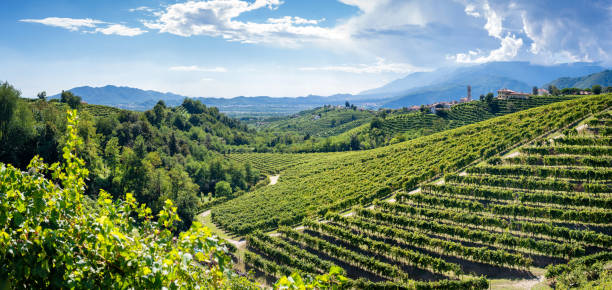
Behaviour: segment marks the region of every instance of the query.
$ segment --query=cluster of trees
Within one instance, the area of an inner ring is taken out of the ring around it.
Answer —
[[[597,95],[604,93],[612,93],[612,87],[605,87],[605,88],[600,85],[594,85],[590,88],[583,88],[585,89],[577,88],[566,88],[560,89],[553,85],[549,85],[547,88],[549,94],[554,96],[567,95],[580,95],[582,91]],[[538,88],[534,86],[533,90],[533,94],[536,95],[538,94]]]
[[[195,222],[187,231],[175,235],[178,221],[177,207],[167,199],[158,214],[153,215],[151,209],[137,202],[132,193],[125,194],[124,198],[113,201],[108,193],[101,190],[95,202],[85,195],[86,180],[90,172],[84,167],[85,161],[80,156],[79,146],[85,142],[78,135],[79,126],[76,111],[68,114],[66,142],[62,149],[63,161],[49,166],[38,157],[31,159],[27,173],[10,165],[0,164],[0,220],[0,281],[3,287],[31,289],[40,288],[100,289],[133,288],[141,289],[160,288],[226,288],[257,289],[254,283],[238,276],[232,269],[232,261],[224,244],[212,236],[209,230]]]
[[[238,121],[221,114],[217,108],[209,108],[197,101],[186,99],[180,107],[168,108],[161,100],[153,109],[143,113],[107,108],[103,114],[88,113],[94,106],[81,103],[81,98],[67,91],[62,92],[60,101],[46,101],[44,97],[34,100],[20,99],[20,92],[7,83],[2,83],[0,89],[0,162],[10,163],[24,170],[32,156],[38,155],[48,162],[56,162],[62,160],[61,149],[65,144],[66,116],[65,109],[78,107],[80,118],[77,131],[83,142],[78,148],[90,172],[87,193],[94,197],[101,188],[116,197],[123,192],[131,192],[138,201],[152,208],[155,213],[162,209],[164,200],[171,199],[177,205],[182,222],[179,227],[183,229],[188,228],[194,216],[200,209],[201,203],[217,197],[232,197],[240,194],[261,179],[261,174],[248,164],[235,162],[224,157],[223,153],[258,141],[257,134]]]

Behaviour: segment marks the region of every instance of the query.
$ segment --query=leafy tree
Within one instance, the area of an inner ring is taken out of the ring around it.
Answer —
[[[357,135],[351,135],[350,140],[350,146],[351,150],[359,150],[360,148],[360,143],[359,139]]]
[[[371,121],[370,125],[370,129],[375,129],[373,128],[380,129],[382,126],[382,120],[380,118],[376,117]]]
[[[16,109],[18,100],[21,94],[21,93],[12,86],[6,82],[0,84],[0,138],[3,138],[3,136],[6,136],[8,125],[11,120],[12,119]]]
[[[224,181],[219,181],[215,186],[215,194],[217,197],[230,196],[231,196],[232,192],[232,190],[231,186],[228,182]]]
[[[63,149],[64,162],[47,165],[37,156],[30,162],[28,174],[8,165],[1,164],[0,177],[0,192],[4,193],[0,201],[0,216],[3,220],[0,224],[0,281],[9,288],[69,288],[73,289],[102,288],[106,289],[129,288],[141,289],[150,288],[255,288],[252,283],[238,277],[231,269],[231,259],[227,254],[227,247],[198,222],[188,230],[174,237],[175,224],[181,220],[177,214],[177,207],[168,199],[156,217],[150,209],[137,203],[132,194],[126,194],[124,200],[113,201],[108,193],[101,191],[95,205],[89,206],[84,195],[85,181],[90,172],[83,167],[85,161],[79,157],[77,149],[82,140],[77,134],[77,118],[75,110],[68,113],[68,135],[66,145]],[[45,178],[46,172],[59,182],[60,186]]]
[[[37,95],[38,99],[41,99],[39,100],[45,101],[46,99],[46,95],[47,97],[46,91],[41,91],[43,92],[39,92]]]
[[[538,87],[536,86],[535,85],[532,89],[532,95],[538,95]]]
[[[594,85],[593,84],[592,89],[593,94],[597,95],[601,94],[602,90],[602,86],[600,85]]]
[[[345,107],[348,107],[346,108],[350,107],[350,103],[347,101],[345,101]]]
[[[480,101],[484,102],[485,98],[485,95],[483,94],[482,93],[479,97]]]
[[[494,97],[494,94],[491,92],[489,92],[485,97],[485,102],[489,104],[493,101]]]
[[[555,96],[559,96],[561,92],[560,91],[557,87],[553,85],[549,85],[548,88],[549,93]]]
[[[68,91],[62,91],[60,100],[62,103],[66,103],[71,107],[69,108],[75,109],[79,107],[81,103],[82,100],[80,96],[75,96],[72,92]]]

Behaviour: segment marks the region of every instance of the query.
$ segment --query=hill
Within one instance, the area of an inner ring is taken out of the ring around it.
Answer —
[[[164,93],[150,90],[144,90],[128,87],[119,87],[111,85],[101,87],[95,87],[85,86],[73,88],[68,90],[74,94],[82,97],[83,101],[92,104],[111,106],[125,109],[140,110],[149,109],[153,107],[157,101],[162,100],[171,103],[181,102],[186,97],[168,92]],[[61,93],[48,97],[51,99],[60,99]]]
[[[271,118],[255,122],[259,129],[286,132],[292,132],[307,135],[322,137],[334,136],[359,126],[369,121],[376,113],[372,111],[342,106],[326,106],[303,111],[293,115],[283,117]]]
[[[385,96],[389,99],[384,106],[391,108],[432,103],[438,101],[447,101],[451,98],[456,99],[467,96],[466,85],[472,85],[472,96],[474,97],[491,92],[503,87],[519,91],[530,91],[533,86],[540,86],[554,79],[565,76],[576,77],[601,71],[603,67],[587,63],[562,64],[551,66],[544,66],[532,64],[525,62],[492,62],[473,66],[449,68],[443,68],[430,72],[413,73],[401,79],[396,80],[382,87],[362,92],[362,96],[378,97]]]
[[[517,146],[508,153],[504,152],[455,172],[451,170],[442,177],[415,189],[411,187],[396,192],[390,198],[355,207],[344,213],[329,212],[323,217],[308,219],[299,228],[281,227],[273,234],[268,235],[257,232],[248,236],[245,255],[247,264],[271,276],[278,276],[289,271],[297,270],[318,275],[331,265],[341,265],[357,288],[415,289],[505,289],[519,287],[546,288],[545,276],[554,288],[607,288],[610,284],[610,273],[606,270],[612,260],[610,231],[612,227],[612,202],[610,198],[612,174],[611,114],[609,110],[599,111],[611,106],[609,94],[592,103],[594,98],[570,101],[511,115],[516,118],[530,116],[537,118],[523,125],[524,132],[531,132],[535,123],[555,120],[554,115],[576,109],[582,111],[548,128],[557,128]],[[496,123],[494,119],[480,124],[479,130]],[[514,121],[502,116],[499,120]]]
[[[467,165],[480,158],[488,157],[507,149],[519,142],[529,140],[550,130],[559,128],[583,117],[592,110],[599,110],[612,105],[610,95],[577,99],[536,108],[488,120],[483,122],[372,150],[340,153],[314,157],[308,162],[292,167],[281,173],[280,181],[273,186],[264,187],[213,208],[212,214],[213,220],[225,229],[235,233],[244,234],[258,229],[270,230],[282,225],[292,225],[300,222],[306,217],[331,211],[346,209],[353,205],[368,203],[403,188],[409,189],[421,182],[445,172],[450,172]]]
[[[516,112],[527,109],[552,103],[573,99],[576,96],[532,96],[527,99],[511,99],[507,100],[493,99],[489,104],[485,101],[474,101],[455,105],[448,109],[442,109],[433,114],[429,109],[425,112],[400,109],[393,110],[389,109],[377,111],[370,119],[357,120],[347,123],[339,128],[353,128],[345,131],[323,126],[319,128],[325,132],[334,132],[338,134],[325,138],[311,138],[307,140],[295,142],[284,148],[284,152],[329,152],[376,148],[432,134],[438,132],[486,120],[494,117]],[[308,126],[316,121],[305,119],[301,125]],[[283,126],[284,123],[279,121],[278,126]],[[301,120],[297,116],[294,120]],[[319,127],[310,126],[311,129]],[[360,126],[353,126],[360,123]]]
[[[592,88],[593,85],[600,85],[603,87],[607,87],[612,86],[612,70],[605,70],[603,71],[585,76],[572,78],[573,77],[565,77],[559,78],[547,84],[545,87],[548,87],[548,85],[553,85],[560,89],[567,88],[579,88],[583,89],[588,88]]]

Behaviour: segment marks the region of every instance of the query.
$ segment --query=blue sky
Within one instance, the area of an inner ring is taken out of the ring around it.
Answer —
[[[583,61],[600,63],[609,67],[612,60],[612,1],[574,1],[416,0],[250,0],[166,1],[141,0],[99,1],[3,0],[0,12],[0,79],[8,81],[30,97],[43,90],[51,94],[80,85],[102,86],[110,84],[173,92],[190,96],[232,97],[241,95],[298,96],[317,94],[353,93],[379,86],[413,72],[433,70],[442,67],[517,60],[548,64]]]

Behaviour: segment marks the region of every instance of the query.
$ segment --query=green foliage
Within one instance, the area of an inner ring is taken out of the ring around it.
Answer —
[[[78,156],[78,149],[84,142],[78,135],[78,120],[75,111],[69,111],[66,144],[62,152],[63,162],[47,165],[37,156],[30,162],[28,174],[9,165],[1,164],[0,172],[0,279],[11,288],[75,288],[79,289],[96,288],[228,288],[239,283],[246,287],[253,286],[233,276],[231,269],[231,261],[223,244],[199,223],[194,223],[190,229],[177,236],[172,235],[178,221],[177,208],[170,200],[166,200],[158,215],[153,217],[151,210],[144,205],[138,203],[132,194],[126,194],[124,199],[113,201],[108,193],[100,191],[97,201],[93,206],[86,206],[84,195],[86,179],[90,172],[84,167],[85,161]],[[45,178],[46,173],[61,183],[57,185]]]
[[[593,94],[598,95],[602,93],[602,86],[600,85],[594,85],[593,84],[592,89]]]
[[[224,181],[219,181],[215,186],[215,195],[220,197],[229,196],[232,194],[232,190],[231,186],[228,182]]]
[[[273,186],[261,187],[250,194],[244,195],[213,208],[212,219],[231,232],[243,234],[257,229],[270,230],[282,225],[292,225],[298,223],[308,216],[346,209],[354,205],[370,203],[374,199],[381,198],[400,188],[412,188],[418,183],[447,172],[463,167],[480,158],[487,158],[510,147],[518,142],[530,140],[550,130],[555,130],[581,118],[593,111],[598,111],[611,105],[609,96],[592,96],[536,108],[448,131],[374,150],[322,155],[314,155],[302,163],[286,169],[283,173],[281,181]],[[561,186],[571,188],[571,184],[559,179],[558,181],[545,181],[541,186]],[[589,185],[588,192],[606,190],[601,187]]]
[[[281,277],[274,285],[274,289],[314,289],[332,289],[330,290],[344,289],[343,285],[349,280],[344,275],[344,270],[339,267],[331,267],[328,273],[317,276],[313,278],[309,276],[302,278],[298,271],[293,273],[288,277],[286,276]]]
[[[67,104],[73,109],[78,109],[81,104],[82,100],[80,96],[75,96],[72,92],[68,91],[62,91],[60,101]]]
[[[554,265],[547,267],[546,277],[552,280],[552,284],[555,288],[562,289],[607,289],[612,286],[612,274],[610,268],[610,264],[612,261],[612,252],[603,252],[570,260],[568,264]]]

